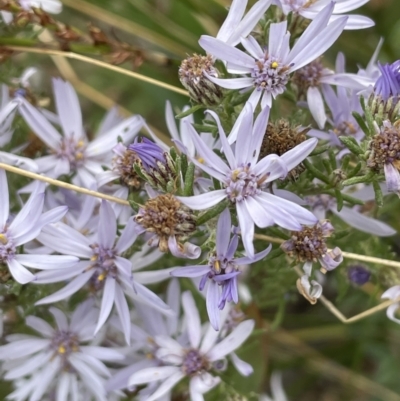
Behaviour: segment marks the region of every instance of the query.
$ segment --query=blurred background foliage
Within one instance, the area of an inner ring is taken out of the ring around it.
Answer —
[[[254,366],[256,372],[249,378],[242,378],[232,371],[227,371],[224,376],[224,384],[207,396],[207,400],[257,400],[257,394],[269,391],[269,376],[272,370],[283,370],[283,381],[289,400],[304,401],[400,401],[400,327],[388,320],[383,312],[349,325],[343,324],[320,303],[312,306],[299,297],[295,285],[296,275],[290,267],[290,260],[271,258],[256,265],[247,275],[254,302],[244,307],[247,313],[257,320],[259,328],[238,354]],[[188,55],[202,51],[196,42],[201,34],[215,35],[224,19],[230,0],[63,0],[64,10],[56,19],[87,33],[89,22],[107,35],[137,48],[137,58],[120,66],[180,87],[177,71],[181,60]],[[18,75],[27,65],[37,67],[40,72],[33,78],[33,88],[45,100],[51,98],[51,76],[62,76],[72,82],[80,94],[85,124],[89,132],[94,132],[106,108],[115,103],[121,105],[126,112],[141,114],[162,133],[167,133],[164,115],[165,101],[169,99],[178,111],[189,100],[183,96],[114,72],[79,61],[50,57],[44,54],[17,53],[1,65],[2,80]],[[381,36],[385,39],[379,59],[383,62],[400,59],[400,0],[371,0],[368,4],[356,11],[374,19],[377,25],[372,29],[345,32],[325,57],[325,63],[333,65],[337,52],[342,51],[346,56],[348,72],[356,72],[358,66],[366,66]],[[361,288],[351,285],[347,278],[347,268],[357,262],[347,261],[330,275],[324,288],[324,293],[348,318],[377,304],[381,293],[390,285],[400,284],[400,272],[380,265],[364,264],[372,273],[371,281]],[[346,251],[399,260],[399,236],[386,239],[378,239],[359,232],[349,234],[343,231],[346,227],[339,219],[332,219],[339,235],[330,241]],[[391,195],[379,215],[400,232],[399,199]],[[13,36],[12,28],[2,26],[2,37]],[[5,390],[6,384],[1,384],[0,389]],[[261,248],[266,244],[259,242]]]

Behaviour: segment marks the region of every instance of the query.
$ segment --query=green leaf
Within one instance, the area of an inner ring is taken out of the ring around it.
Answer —
[[[350,178],[351,178],[357,175],[360,171],[362,167],[362,163],[360,161],[354,168],[347,173],[347,177]]]
[[[204,213],[198,217],[196,222],[197,226],[199,226],[205,223],[213,218],[217,216],[228,207],[229,203],[228,200],[224,200],[215,206],[209,209]]]
[[[180,156],[181,162],[181,169],[182,177],[185,177],[186,175],[187,170],[188,166],[188,160],[186,155],[185,154],[181,154]]]
[[[374,180],[373,183],[373,187],[375,194],[375,200],[378,207],[382,207],[383,205],[383,194],[380,186],[378,181]]]
[[[337,189],[335,189],[335,195],[337,202],[337,211],[340,212],[343,207],[343,197],[341,191]]]
[[[352,112],[353,116],[357,122],[361,129],[365,134],[367,136],[372,136],[367,126],[363,118],[359,113],[355,112]]]
[[[364,153],[358,144],[355,138],[346,136],[339,136],[339,140],[354,154],[357,155],[361,155]]]
[[[192,163],[190,163],[187,170],[185,177],[183,192],[183,196],[189,196],[193,195],[194,176],[195,170],[195,165]]]
[[[315,156],[321,154],[325,152],[331,148],[331,145],[327,144],[316,148],[310,155],[311,156]]]
[[[329,185],[330,185],[330,181],[328,177],[326,176],[317,168],[310,162],[308,160],[304,160],[303,163],[307,170],[315,177],[319,179]]]
[[[367,175],[353,177],[342,182],[343,187],[344,186],[348,186],[360,183],[371,183],[374,178],[374,174],[372,173],[365,174]]]
[[[205,108],[205,106],[200,104],[198,104],[194,106],[183,112],[182,112],[175,116],[176,119],[181,119],[190,115],[203,108]]]

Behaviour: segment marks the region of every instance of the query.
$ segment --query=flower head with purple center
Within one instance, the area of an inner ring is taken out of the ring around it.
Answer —
[[[135,241],[137,237],[134,230],[134,221],[130,219],[116,242],[117,225],[115,215],[111,206],[106,200],[101,203],[97,233],[90,238],[86,237],[79,232],[62,223],[47,227],[37,239],[48,247],[60,253],[68,255],[72,254],[86,260],[82,260],[69,269],[56,268],[50,271],[39,273],[36,279],[36,283],[41,284],[58,282],[72,279],[66,286],[53,294],[42,299],[36,304],[44,304],[56,302],[72,295],[88,284],[90,290],[95,294],[102,292],[102,298],[98,323],[95,329],[95,334],[99,331],[110,315],[114,304],[118,313],[124,331],[126,342],[130,341],[130,319],[129,308],[126,296],[151,305],[168,313],[168,306],[157,296],[140,283],[133,281],[132,272],[133,267],[131,261],[121,256]]]
[[[195,165],[208,174],[221,182],[223,188],[190,197],[177,197],[180,201],[194,210],[203,210],[214,206],[223,200],[227,200],[236,207],[242,240],[248,257],[254,257],[253,237],[254,233],[254,224],[261,228],[275,224],[290,230],[301,230],[301,224],[314,224],[318,221],[312,213],[296,204],[264,191],[269,183],[279,178],[284,178],[287,174],[310,154],[317,144],[317,140],[313,138],[303,142],[291,150],[280,156],[273,154],[258,160],[262,141],[267,127],[269,112],[269,108],[265,108],[258,116],[253,125],[253,110],[251,105],[247,103],[242,115],[235,146],[235,151],[232,150],[218,117],[214,112],[209,111],[216,121],[224,154],[229,164],[208,148],[191,125],[189,132],[200,157],[204,160],[203,164],[188,155],[190,159]],[[176,142],[184,153],[186,148],[177,141]]]
[[[209,80],[227,89],[234,89],[253,90],[249,100],[254,109],[260,100],[262,108],[272,105],[272,99],[283,93],[289,80],[290,74],[313,61],[324,53],[336,40],[342,32],[348,17],[342,17],[330,23],[330,19],[335,3],[330,3],[324,8],[296,42],[291,50],[289,46],[290,34],[287,30],[287,21],[270,24],[269,43],[267,48],[262,48],[254,37],[242,38],[241,42],[246,52],[240,50],[218,39],[207,36],[202,36],[199,43],[203,49],[217,58],[227,63],[227,71],[232,74],[247,75],[243,78],[220,79],[211,76],[207,76]]]
[[[121,122],[119,118],[114,119],[115,123],[110,127],[110,119],[103,120],[107,125],[108,130],[105,135],[101,126],[99,130],[100,134],[93,140],[89,141],[83,127],[82,116],[78,97],[74,89],[69,83],[59,79],[53,79],[53,86],[57,115],[39,110],[22,98],[19,112],[32,130],[48,148],[49,154],[35,160],[39,167],[39,171],[55,179],[64,174],[69,174],[73,175],[72,181],[76,184],[89,188],[96,185],[95,176],[103,172],[102,166],[109,166],[111,162],[110,149],[117,144],[118,137],[122,138],[123,142],[131,142],[144,124],[143,118],[139,116],[133,116],[126,119]],[[48,121],[56,121],[61,128],[63,135]],[[111,110],[111,115],[116,114]]]
[[[363,113],[359,98],[354,90],[350,91],[343,87],[338,86],[336,93],[330,85],[323,84],[322,91],[326,102],[331,112],[332,117],[327,119],[332,128],[326,132],[314,129],[311,129],[308,133],[309,136],[316,137],[320,139],[329,141],[330,145],[341,149],[337,156],[338,159],[351,151],[344,147],[338,136],[346,136],[355,138],[358,143],[362,140],[365,135],[353,115],[354,111],[362,115]]]
[[[153,391],[143,400],[150,401],[160,400],[171,391],[173,387],[185,377],[189,379],[189,385],[190,399],[194,401],[204,401],[203,395],[220,383],[220,378],[214,376],[209,372],[221,370],[219,366],[226,367],[226,357],[233,355],[234,351],[242,345],[250,335],[254,327],[254,320],[246,320],[238,324],[228,335],[215,331],[211,325],[201,325],[200,316],[191,293],[188,291],[182,294],[182,304],[185,316],[184,335],[190,341],[182,343],[168,335],[158,335],[153,338],[156,346],[155,356],[161,362],[160,366],[143,368],[133,373],[129,380],[129,385],[133,386],[145,384],[149,387],[153,385]],[[227,317],[227,312],[221,318],[221,326]],[[251,367],[246,372],[239,371],[247,375],[252,372]],[[249,365],[241,360],[243,364]]]
[[[26,325],[39,333],[42,338],[24,334],[15,334],[7,337],[8,344],[0,346],[0,360],[5,361],[2,367],[6,380],[19,380],[26,377],[27,379],[23,386],[20,386],[7,398],[20,401],[38,401],[43,400],[45,396],[54,392],[57,400],[79,400],[82,393],[78,391],[78,386],[82,385],[90,394],[90,400],[93,396],[98,401],[105,401],[109,400],[104,387],[106,378],[111,375],[104,362],[122,360],[123,355],[112,349],[88,343],[92,338],[98,311],[90,300],[78,305],[69,320],[62,311],[56,308],[49,309],[56,323],[55,329],[48,322],[35,316],[27,316]]]
[[[238,245],[238,236],[235,232],[232,238],[230,234],[231,220],[229,209],[225,209],[220,216],[218,222],[216,236],[216,252],[211,254],[206,265],[201,265],[189,266],[178,268],[171,273],[172,276],[179,277],[202,277],[198,288],[202,291],[207,284],[207,293],[206,298],[207,310],[210,321],[215,330],[219,330],[219,310],[224,309],[226,302],[238,302],[238,286],[237,282],[238,276],[241,273],[240,266],[250,264],[258,261],[262,259],[269,253],[271,246],[251,258],[247,257],[235,257]]]

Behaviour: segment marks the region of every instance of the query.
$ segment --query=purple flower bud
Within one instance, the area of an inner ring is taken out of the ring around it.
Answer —
[[[381,75],[376,82],[374,90],[377,95],[381,95],[384,100],[388,100],[392,96],[398,96],[400,93],[400,60],[390,64],[381,65],[379,62],[379,68],[381,72]]]
[[[166,163],[166,158],[165,160],[164,151],[157,144],[146,138],[142,138],[140,143],[136,137],[134,142],[128,148],[136,153],[142,163],[144,168],[148,171],[151,168],[158,169],[157,164],[158,160],[164,164]]]
[[[360,265],[353,265],[348,268],[348,277],[351,282],[357,285],[362,285],[368,282],[370,278],[371,274],[371,272],[367,270],[364,266]]]

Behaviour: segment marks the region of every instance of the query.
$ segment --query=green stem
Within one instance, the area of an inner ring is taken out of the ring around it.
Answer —
[[[221,213],[227,208],[229,203],[228,200],[224,200],[212,208],[206,211],[205,213],[198,217],[196,224],[199,226],[207,222]]]

